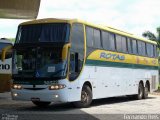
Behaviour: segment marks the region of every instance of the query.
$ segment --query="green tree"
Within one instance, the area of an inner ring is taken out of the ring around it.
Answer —
[[[10,41],[14,43],[15,42],[15,38],[8,38]]]
[[[153,33],[149,31],[144,31],[146,32],[142,33],[142,36],[146,38],[157,42],[157,45],[160,50],[160,27],[157,28],[157,34],[159,35],[156,35]]]
[[[153,33],[149,31],[146,31],[141,35],[146,38],[157,42],[158,52],[159,54],[160,50],[160,27],[158,27],[157,30],[157,35],[156,35]],[[160,56],[158,57],[159,65],[159,77],[160,75]],[[159,80],[159,85],[158,89],[160,90],[160,77]]]

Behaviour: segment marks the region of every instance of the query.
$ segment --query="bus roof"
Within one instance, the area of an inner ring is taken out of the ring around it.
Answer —
[[[5,38],[0,38],[0,43],[8,43],[13,44],[11,41]]]
[[[117,29],[109,26],[95,25],[97,24],[90,23],[82,20],[76,19],[65,19],[51,18],[47,18],[45,19],[39,19],[35,20],[22,23],[19,25],[25,25],[34,24],[49,23],[71,23],[69,24],[74,23],[81,23],[85,25],[89,26],[103,30],[114,33],[124,36],[128,36],[127,37],[143,41],[154,44],[158,44],[154,41],[150,40],[140,37],[134,35],[130,33],[120,30]]]

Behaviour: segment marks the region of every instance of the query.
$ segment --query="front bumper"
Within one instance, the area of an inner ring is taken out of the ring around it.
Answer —
[[[66,89],[54,90],[42,89],[44,90],[29,90],[23,89],[19,90],[15,89],[11,89],[11,93],[13,101],[14,100],[30,101],[36,101],[51,102],[56,102],[54,103],[63,102],[68,102],[68,96],[67,91]]]

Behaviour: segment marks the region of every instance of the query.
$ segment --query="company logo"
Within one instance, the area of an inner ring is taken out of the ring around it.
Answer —
[[[123,55],[115,54],[102,52],[100,55],[100,58],[103,58],[117,60],[125,60],[125,56]]]
[[[9,70],[11,68],[9,64],[0,64],[0,70]]]

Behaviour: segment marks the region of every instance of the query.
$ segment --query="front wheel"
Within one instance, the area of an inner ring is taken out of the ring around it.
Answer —
[[[32,103],[39,107],[46,107],[52,102],[44,102],[36,101],[32,101]]]
[[[82,89],[81,96],[81,100],[73,103],[74,105],[75,106],[79,108],[84,108],[89,107],[92,101],[92,92],[91,88],[87,85],[84,85]]]

